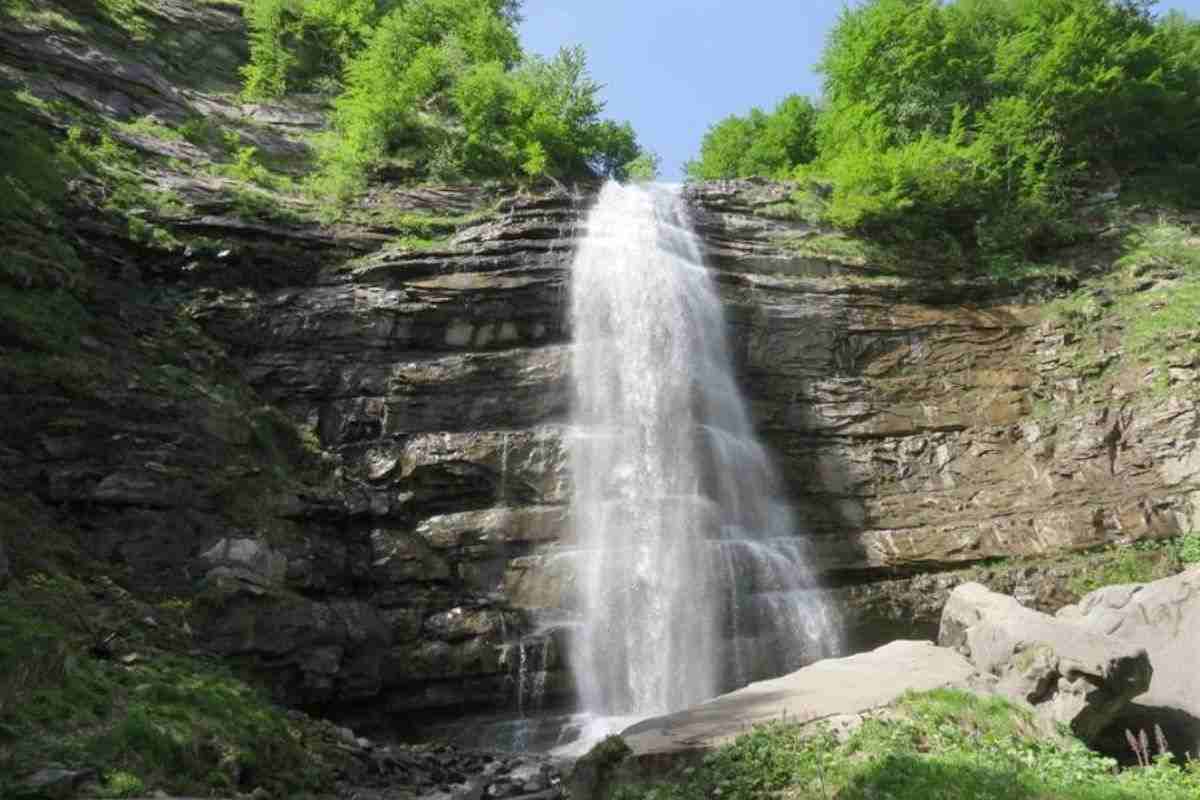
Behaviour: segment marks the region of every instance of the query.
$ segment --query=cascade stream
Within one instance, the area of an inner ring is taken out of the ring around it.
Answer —
[[[770,457],[757,438],[735,378],[722,308],[678,189],[665,186],[627,186],[609,182],[592,210],[571,276],[571,319],[574,341],[571,455],[577,602],[582,622],[570,657],[585,712],[597,719],[641,717],[684,708],[750,681],[780,674],[836,652],[838,627],[808,568],[805,551]]]

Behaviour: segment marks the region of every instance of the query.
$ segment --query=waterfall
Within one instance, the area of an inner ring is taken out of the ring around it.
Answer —
[[[692,705],[748,681],[783,673],[832,653],[837,628],[807,565],[804,549],[768,453],[758,441],[734,376],[721,306],[678,191],[662,186],[636,187],[610,183],[601,191],[573,266],[571,299],[574,401],[570,439],[577,601],[583,624],[572,645],[571,661],[585,709],[598,716],[657,714]]]

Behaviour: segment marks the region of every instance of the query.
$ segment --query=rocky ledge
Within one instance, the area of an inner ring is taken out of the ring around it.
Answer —
[[[1179,651],[1187,637],[1175,637],[1160,624],[1168,619],[1176,631],[1198,622],[1194,591],[1200,575],[1200,569],[1149,584],[1112,587],[1088,595],[1080,605],[1053,616],[1025,608],[1008,596],[991,592],[979,584],[965,583],[953,591],[943,617],[937,646],[930,642],[896,641],[869,652],[819,662],[782,677],[757,683],[686,710],[633,724],[616,739],[603,742],[577,764],[569,780],[573,799],[606,797],[615,785],[652,783],[679,773],[756,725],[779,722],[797,726],[804,736],[830,733],[843,739],[869,718],[888,718],[893,705],[907,693],[952,687],[987,696],[1001,696],[1031,711],[1039,721],[1043,737],[1055,737],[1063,725],[1092,745],[1114,755],[1129,755],[1124,732],[1150,730],[1159,721],[1132,701],[1162,703],[1157,710],[1187,717],[1196,710],[1191,655]],[[1175,757],[1185,759],[1194,753],[1192,742],[1169,735]]]

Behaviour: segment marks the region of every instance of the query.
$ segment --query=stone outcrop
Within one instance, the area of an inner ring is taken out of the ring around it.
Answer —
[[[1080,626],[1110,641],[1146,649],[1155,668],[1148,692],[1139,696],[1136,703],[1123,711],[1109,727],[1107,749],[1119,753],[1126,751],[1123,732],[1147,730],[1153,741],[1153,725],[1161,727],[1173,751],[1178,755],[1200,756],[1200,671],[1196,633],[1200,628],[1200,567],[1194,567],[1183,574],[1150,583],[1107,587],[1090,594],[1077,604],[1060,610],[1058,618]]]
[[[700,757],[757,725],[774,721],[785,721],[805,725],[824,723],[843,730],[857,726],[867,713],[887,706],[907,692],[947,688],[985,687],[970,662],[954,651],[925,642],[898,640],[875,650],[843,658],[823,660],[780,678],[758,682],[687,710],[639,722],[621,732],[634,760],[649,768],[668,762],[674,764]]]
[[[888,569],[916,571],[986,558],[1082,549],[1115,540],[1176,535],[1197,525],[1200,416],[1196,401],[1182,397],[1139,406],[1135,384],[1121,396],[1093,403],[1075,402],[1082,382],[1068,362],[1069,333],[1046,319],[1038,297],[980,282],[931,278],[921,264],[890,266],[832,256],[814,256],[825,233],[806,223],[770,217],[789,199],[789,189],[778,185],[732,182],[699,185],[687,191],[724,295],[748,393],[764,436],[774,450],[827,572],[866,573]]]
[[[1154,670],[1145,649],[1107,638],[1084,627],[1021,606],[1014,598],[989,591],[980,584],[965,583],[954,590],[945,606],[938,643],[963,655],[980,673],[995,677],[995,691],[1033,706],[1039,715],[1053,722],[1068,724],[1075,734],[1086,740],[1094,739],[1137,696],[1148,690]]]
[[[1022,704],[1031,705],[1042,719],[1048,735],[1053,735],[1055,722],[1078,721],[1093,722],[1117,709],[1119,701],[1099,691],[1079,695],[1085,706],[1065,715],[1061,705],[1051,711],[1042,699],[1018,690],[1007,670],[1015,657],[1002,630],[975,620],[969,629],[959,629],[956,622],[973,609],[989,619],[1004,606],[1001,597],[968,585],[955,592],[951,602],[959,606],[950,621],[951,632],[964,631],[975,647],[968,658],[953,649],[926,642],[897,640],[878,649],[843,658],[823,660],[777,679],[756,683],[685,710],[639,722],[598,745],[582,760],[569,781],[573,799],[578,800],[605,797],[614,785],[652,782],[701,762],[706,755],[760,724],[783,721],[813,733],[830,732],[843,737],[869,718],[889,715],[891,706],[907,693],[953,688],[989,695],[999,692]],[[1118,662],[1149,674],[1144,651],[1130,663],[1121,660],[1122,645],[1016,606],[1017,621],[1034,625],[1038,647],[1048,649],[1042,639],[1053,637],[1057,647],[1078,657]],[[1100,648],[1116,645],[1119,653],[1109,654]],[[1102,678],[1111,681],[1119,678],[1110,670]],[[1101,703],[1102,709],[1089,710],[1089,703]],[[1094,667],[1080,664],[1094,678]]]

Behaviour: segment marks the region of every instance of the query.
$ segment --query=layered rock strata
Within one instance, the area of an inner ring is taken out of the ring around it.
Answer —
[[[401,714],[484,705],[526,709],[570,696],[563,620],[571,581],[564,439],[569,341],[564,288],[592,186],[527,193],[480,187],[374,190],[355,210],[377,221],[333,224],[246,217],[234,191],[194,146],[125,128],[113,134],[126,148],[172,158],[188,168],[147,170],[145,184],[171,191],[184,210],[154,223],[212,244],[163,253],[131,240],[121,221],[81,209],[69,234],[92,271],[88,321],[69,360],[5,340],[0,389],[8,413],[0,425],[0,474],[15,500],[2,506],[7,534],[0,548],[16,573],[42,568],[27,544],[50,531],[70,531],[72,546],[118,569],[125,585],[161,597],[189,598],[199,645],[246,660],[289,702],[316,705],[360,701]],[[931,276],[917,263],[897,269],[820,250],[829,233],[796,218],[787,186],[746,181],[697,185],[685,191],[725,301],[732,341],[760,432],[776,455],[822,573],[834,582],[859,646],[933,624],[952,585],[971,576],[943,571],[993,557],[1039,556],[1185,532],[1198,526],[1199,419],[1188,365],[1172,369],[1180,390],[1161,400],[1142,400],[1139,374],[1109,397],[1084,396],[1085,381],[1069,357],[1071,332],[1045,318],[1039,296]],[[170,56],[160,62],[67,32],[0,31],[0,78],[20,82],[48,105],[66,101],[111,119],[219,117],[250,122],[243,132],[263,154],[283,158],[306,150],[295,134],[324,124],[319,110],[239,105],[224,94],[181,83],[196,60],[227,74],[244,58],[242,20],[229,7],[164,3]],[[446,237],[414,246],[388,217],[453,215]],[[1073,599],[1042,587],[1043,611]]]

